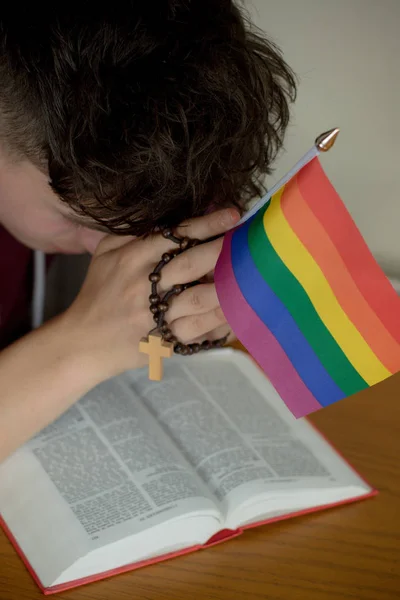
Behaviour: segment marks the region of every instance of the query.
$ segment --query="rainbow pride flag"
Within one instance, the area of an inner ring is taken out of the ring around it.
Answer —
[[[340,400],[381,381],[400,370],[400,299],[372,255],[346,208],[322,169],[316,157],[285,185],[252,218],[226,235],[215,273],[216,288],[222,309],[235,334],[264,371],[292,413],[298,418]]]

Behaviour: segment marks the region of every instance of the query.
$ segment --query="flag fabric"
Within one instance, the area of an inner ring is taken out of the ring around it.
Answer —
[[[262,368],[288,407],[297,418],[340,400],[381,381],[400,370],[400,299],[372,255],[346,208],[321,167],[316,157],[278,191],[252,218],[226,235],[215,273],[215,282],[220,304],[230,326],[241,342]]]

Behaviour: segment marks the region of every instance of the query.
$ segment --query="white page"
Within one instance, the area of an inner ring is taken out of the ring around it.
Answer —
[[[132,385],[181,450],[221,503],[227,515],[243,503],[254,502],[259,494],[279,495],[296,494],[299,498],[303,489],[315,495],[319,489],[327,498],[336,497],[336,489],[340,495],[345,487],[368,489],[364,482],[344,462],[322,437],[304,420],[296,420],[270,384],[249,357],[239,352],[223,350],[210,355],[202,355],[182,361],[168,361],[163,385],[148,381],[143,371],[131,375]],[[301,508],[305,508],[303,497]]]
[[[185,359],[177,358],[166,361],[165,378],[161,383],[148,382],[147,369],[129,373],[94,390],[54,424],[50,426],[0,467],[0,512],[44,584],[55,580],[66,567],[88,553],[88,561],[78,561],[83,576],[88,564],[95,574],[100,555],[104,569],[124,563],[118,562],[107,567],[106,544],[119,545],[126,563],[139,558],[128,554],[133,546],[118,541],[135,533],[149,556],[161,553],[152,550],[151,526],[169,532],[168,541],[173,546],[177,539],[183,548],[186,529],[194,535],[195,527],[179,517],[192,511],[201,529],[193,543],[200,543],[223,526],[235,524],[238,516],[246,522],[263,513],[283,514],[292,508],[324,504],[322,494],[329,499],[347,487],[367,491],[367,487],[317,433],[303,420],[297,421],[249,358],[241,353],[224,350]],[[268,498],[279,499],[279,504],[265,505]],[[116,551],[109,560],[120,560]],[[141,401],[127,386],[140,393]],[[168,529],[169,522],[180,524]],[[221,511],[227,517],[223,524]],[[74,577],[71,568],[67,576]]]
[[[142,404],[120,379],[109,381],[94,389],[57,421],[44,430],[19,451],[0,466],[0,513],[42,580],[48,581],[56,578],[66,567],[89,552],[189,513],[209,516],[216,532],[219,527],[220,515],[209,490],[197,477]],[[159,540],[159,549],[167,542],[173,544],[173,540]]]

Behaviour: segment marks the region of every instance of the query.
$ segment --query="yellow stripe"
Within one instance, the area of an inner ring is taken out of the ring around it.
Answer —
[[[341,307],[317,263],[300,241],[286,220],[281,208],[281,197],[284,190],[282,188],[272,199],[269,208],[265,212],[263,224],[267,235],[276,252],[304,289],[318,314],[353,366],[370,386],[390,376],[391,374],[378,359]]]

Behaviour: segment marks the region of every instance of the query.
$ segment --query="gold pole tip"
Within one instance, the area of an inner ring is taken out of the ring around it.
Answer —
[[[334,128],[330,130],[321,134],[315,141],[315,146],[322,152],[326,152],[332,148],[338,136],[340,129],[338,128]]]

